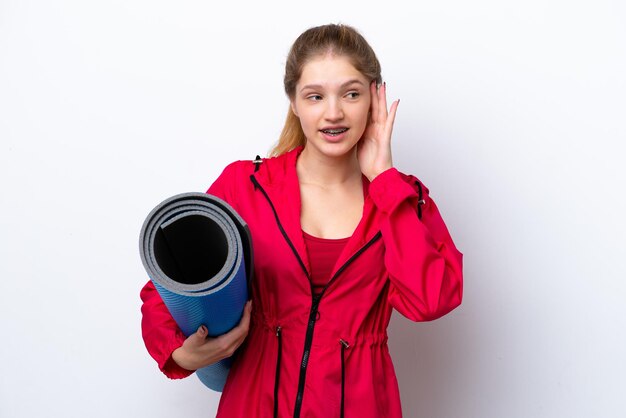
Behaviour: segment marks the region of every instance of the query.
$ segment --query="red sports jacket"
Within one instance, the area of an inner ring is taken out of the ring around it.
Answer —
[[[363,176],[365,202],[362,218],[336,263],[332,277],[320,297],[313,297],[309,274],[310,268],[300,223],[300,194],[295,162],[303,147],[299,147],[278,157],[263,159],[260,163],[237,161],[228,165],[207,192],[226,200],[249,224],[254,248],[253,309],[249,334],[238,352],[222,394],[217,415],[224,418],[249,417],[342,417],[377,418],[402,416],[398,386],[387,344],[387,330],[393,307],[412,321],[430,321],[448,313],[460,304],[462,299],[462,254],[458,251],[428,190],[417,178],[392,168],[378,175],[371,183]],[[146,347],[164,373],[171,378],[185,377],[192,373],[177,366],[169,356],[185,340],[150,281],[141,292],[143,317],[142,330]]]

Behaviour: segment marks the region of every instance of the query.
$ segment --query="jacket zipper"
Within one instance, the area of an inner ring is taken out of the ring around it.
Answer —
[[[275,376],[274,399],[274,418],[278,418],[278,391],[279,385],[280,369],[282,349],[282,343],[281,332],[282,328],[280,325],[276,327],[276,334],[278,341],[278,345],[277,362]]]
[[[344,413],[345,407],[344,409],[345,391],[345,350],[349,348],[350,346],[348,342],[342,339],[339,340],[341,347],[341,393],[340,414],[340,418],[344,418]]]
[[[281,232],[288,244],[291,248],[296,257],[308,280],[311,282],[310,276],[303,262],[295,248],[293,244],[289,239],[279,219],[275,208],[269,197],[266,192],[253,175],[251,175],[250,178],[254,185],[255,189],[260,189],[270,205],[275,217],[276,221]]]
[[[289,238],[281,223],[276,210],[271,200],[266,192],[256,179],[252,174],[250,178],[256,188],[260,189],[268,202],[273,212],[279,228],[284,238],[292,250],[305,274],[311,287],[312,301],[307,328],[304,349],[300,369],[298,389],[294,411],[294,418],[299,418],[301,410],[308,363],[313,337],[314,330],[320,301],[326,290],[347,267],[361,254],[382,236],[380,231],[362,247],[340,267],[318,295],[315,294],[312,282],[309,274],[295,247]]]
[[[299,418],[302,404],[306,376],[306,372],[310,353],[316,319],[318,312],[319,304],[322,297],[328,287],[347,267],[350,264],[362,253],[377,240],[382,236],[380,230],[376,235],[340,267],[340,268],[317,296],[314,295],[312,299],[312,303],[305,340],[305,343],[300,372],[298,389],[294,411],[294,418]],[[311,283],[311,290],[313,295],[313,288]]]

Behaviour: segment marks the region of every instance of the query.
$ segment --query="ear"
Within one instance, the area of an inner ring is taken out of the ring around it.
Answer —
[[[294,100],[291,100],[290,103],[291,109],[295,116],[298,117],[299,117],[298,113],[297,112]]]

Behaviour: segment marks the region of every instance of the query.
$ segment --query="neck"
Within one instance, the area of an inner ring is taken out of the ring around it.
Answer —
[[[356,145],[350,152],[345,155],[334,157],[323,155],[312,150],[312,147],[305,147],[298,157],[296,164],[297,173],[300,183],[316,185],[329,188],[346,185],[355,182],[361,182],[362,175],[358,161],[356,151]]]

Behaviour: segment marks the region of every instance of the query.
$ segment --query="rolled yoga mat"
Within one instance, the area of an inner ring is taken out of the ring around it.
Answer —
[[[252,275],[252,243],[248,226],[229,204],[217,197],[204,193],[191,192],[177,195],[163,201],[150,212],[143,225],[140,235],[140,255],[146,271],[176,322],[186,336],[193,334],[202,323],[207,327],[209,336],[217,336],[228,331],[237,325],[241,318],[248,295],[249,280]],[[218,391],[222,390],[232,361],[232,357],[196,371],[198,378],[209,388]]]

